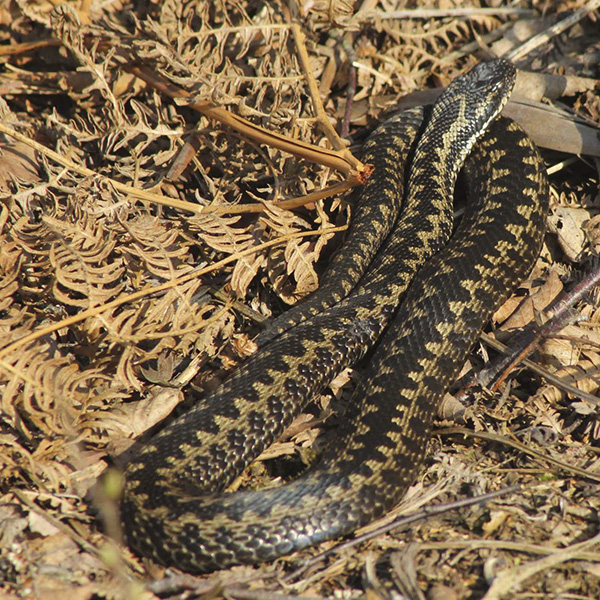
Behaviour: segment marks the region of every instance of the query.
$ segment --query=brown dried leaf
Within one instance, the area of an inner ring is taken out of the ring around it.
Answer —
[[[551,232],[556,234],[560,245],[567,258],[573,262],[580,262],[587,244],[587,241],[583,225],[589,221],[592,215],[589,210],[582,208],[563,206],[555,206],[548,218],[548,227]]]
[[[540,345],[539,352],[539,363],[547,367],[553,367],[553,370],[563,367],[577,364],[580,354],[579,347],[570,340],[549,338]],[[567,334],[569,327],[563,330],[562,334]]]
[[[587,351],[583,354],[583,358],[573,365],[558,369],[554,374],[557,376],[581,390],[592,394],[596,392],[600,385],[600,353]],[[535,397],[538,398],[543,398],[549,403],[554,405],[561,401],[566,395],[564,391],[552,385],[547,385],[540,388]]]
[[[493,320],[501,324],[500,330],[507,331],[523,327],[531,322],[546,308],[552,303],[561,292],[563,288],[562,282],[556,270],[552,269],[548,275],[543,285],[539,286],[532,290],[530,284],[522,286],[529,290],[530,294],[524,298],[518,295],[514,295],[506,301],[494,315]]]
[[[112,410],[110,414],[98,413],[90,415],[89,425],[97,427],[111,434],[111,438],[118,440],[123,437],[130,438],[132,441],[150,428],[166,418],[183,398],[181,390],[173,388],[149,390],[148,396],[142,400],[122,405],[117,409]],[[115,432],[117,436],[112,435]]]

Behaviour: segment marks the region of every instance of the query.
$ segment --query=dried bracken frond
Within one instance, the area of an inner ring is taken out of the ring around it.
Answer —
[[[281,249],[275,249],[269,254],[268,273],[274,288],[282,299],[291,304],[316,289],[318,285],[318,276],[313,266],[332,234],[319,237],[316,241],[309,240],[299,240]],[[287,235],[298,230],[298,226],[308,229],[308,224],[297,218],[290,224],[289,217],[274,204],[265,205],[266,210],[262,220],[267,227],[280,235]],[[318,211],[322,227],[330,220],[326,213],[318,207]],[[294,282],[292,285],[290,279]]]

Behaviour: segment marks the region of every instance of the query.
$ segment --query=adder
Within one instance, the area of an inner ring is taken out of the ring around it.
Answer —
[[[418,108],[381,124],[364,146],[363,160],[374,165],[375,173],[360,192],[349,237],[325,279],[333,283],[258,338],[265,343],[226,382],[151,439],[127,467],[121,509],[127,543],[138,553],[189,572],[203,572],[238,564],[265,561],[351,532],[394,507],[419,472],[439,401],[457,374],[484,324],[517,284],[529,273],[541,246],[548,201],[548,185],[542,160],[530,139],[518,125],[498,115],[513,86],[516,71],[509,62],[499,59],[478,65],[450,85],[430,111]],[[336,435],[316,465],[295,481],[267,490],[224,493],[224,487],[289,425],[294,415],[341,370],[359,360],[375,344]],[[457,174],[468,154],[463,170],[469,200],[465,214],[453,235],[452,195]]]

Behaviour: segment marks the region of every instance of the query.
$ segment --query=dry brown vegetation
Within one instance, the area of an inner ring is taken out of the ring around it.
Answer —
[[[600,296],[593,290],[576,303],[570,325],[546,338],[531,359],[493,394],[479,393],[463,415],[461,428],[442,423],[423,473],[392,517],[519,483],[521,488],[486,502],[435,515],[304,564],[332,544],[256,568],[237,568],[201,579],[174,575],[144,564],[118,544],[118,470],[133,439],[194,400],[191,390],[212,389],[252,348],[250,340],[265,319],[316,288],[321,270],[339,243],[350,212],[342,196],[316,200],[327,186],[353,186],[361,176],[360,166],[330,127],[343,125],[349,100],[351,152],[402,95],[443,85],[482,58],[509,54],[521,71],[519,93],[528,100],[508,107],[543,148],[552,181],[552,213],[544,251],[530,279],[495,317],[496,337],[504,339],[531,320],[543,321],[542,309],[596,268],[600,234],[600,196],[598,191],[600,38],[598,2],[581,0],[508,2],[471,0],[268,3],[246,0],[138,2],[0,2],[0,392],[0,596],[13,598],[134,598],[216,596],[274,600],[290,595],[411,599],[600,598],[600,433],[598,388],[600,359]],[[325,417],[342,407],[352,383],[343,375],[248,473],[245,482],[259,486],[307,460]],[[468,366],[477,369],[495,354],[482,342]]]

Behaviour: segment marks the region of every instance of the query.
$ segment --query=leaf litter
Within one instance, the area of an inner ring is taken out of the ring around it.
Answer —
[[[0,143],[0,365],[0,589],[6,597],[137,598],[211,594],[243,598],[324,597],[455,598],[600,597],[598,406],[582,393],[597,394],[600,364],[598,291],[593,290],[573,307],[577,317],[564,331],[544,340],[531,359],[538,369],[520,368],[492,395],[482,389],[461,414],[466,426],[441,429],[431,442],[428,466],[391,517],[521,484],[519,491],[427,518],[379,535],[353,549],[319,557],[333,542],[266,566],[236,568],[201,579],[167,572],[138,560],[118,544],[118,472],[135,440],[218,384],[252,348],[251,338],[265,320],[314,290],[325,264],[341,241],[352,202],[322,196],[322,190],[351,188],[360,177],[359,148],[366,135],[406,94],[443,85],[490,52],[518,56],[522,96],[561,103],[529,107],[516,97],[510,107],[541,146],[551,174],[552,212],[545,248],[530,278],[496,315],[494,336],[504,342],[529,321],[540,322],[556,296],[596,270],[599,211],[597,130],[600,117],[597,1],[569,0],[555,4],[495,2],[493,9],[456,2],[380,3],[317,2],[303,5],[224,0],[193,3],[171,0],[161,4],[17,2],[1,8]],[[353,373],[345,373],[236,484],[258,486],[286,479],[311,463],[350,395]],[[351,151],[330,129],[344,120],[352,70],[356,88],[350,111]],[[481,343],[466,365],[476,371],[495,356]]]

